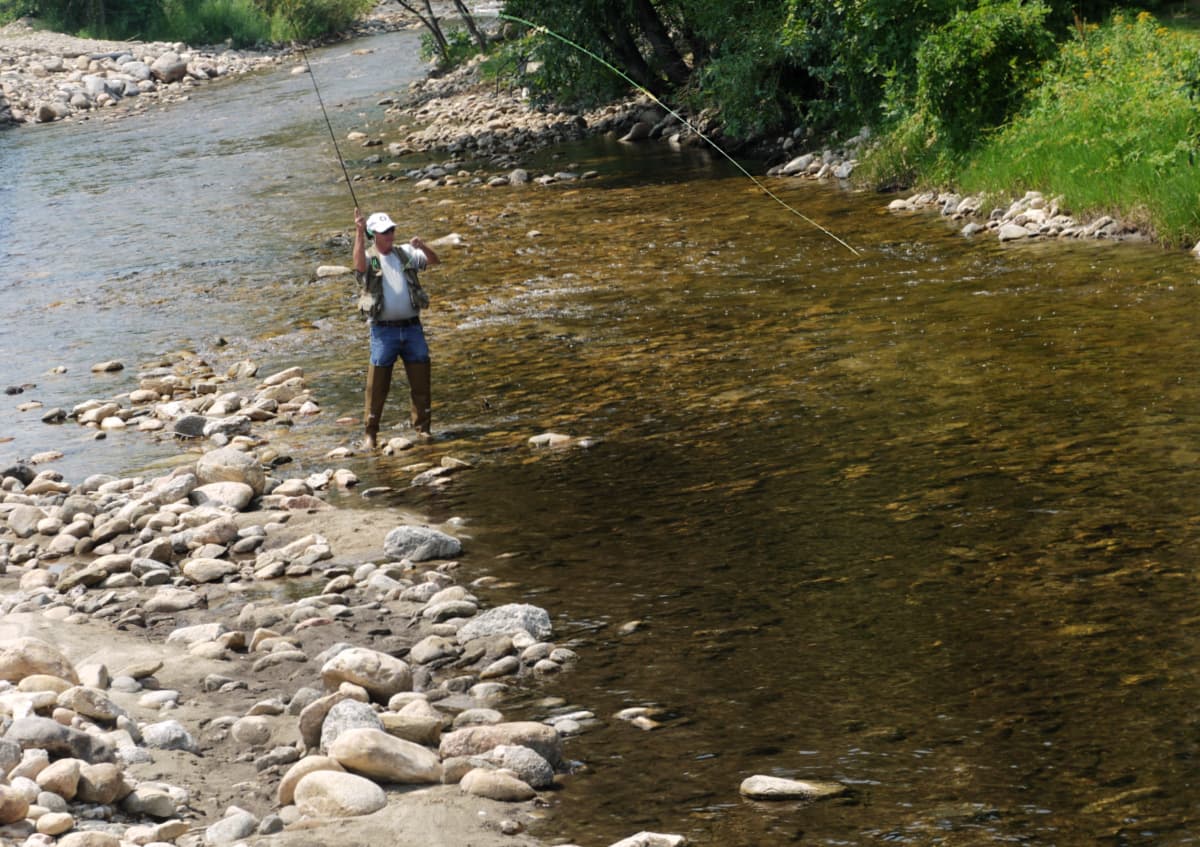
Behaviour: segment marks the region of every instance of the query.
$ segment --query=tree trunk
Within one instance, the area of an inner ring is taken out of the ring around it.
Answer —
[[[691,71],[678,50],[659,14],[654,8],[649,0],[633,0],[638,24],[650,46],[659,65],[671,83],[676,87],[683,87],[688,81]]]
[[[449,44],[440,26],[440,24],[432,8],[431,0],[424,0],[424,6],[427,14],[427,18],[422,18],[423,22],[431,31],[436,41],[444,63],[448,64],[450,60],[450,51]]]
[[[682,32],[682,38],[691,51],[692,57],[692,69],[701,67],[709,61],[711,54],[711,50],[709,44],[695,32],[692,28],[685,26]]]
[[[619,13],[612,5],[607,4],[605,10],[606,25],[597,33],[609,49],[610,55],[614,57],[616,66],[638,84],[656,96],[661,96],[665,93],[661,81],[637,48],[636,43]]]
[[[443,64],[448,64],[450,59],[449,52],[449,44],[442,31],[436,16],[432,10],[430,0],[424,0],[425,15],[408,0],[396,0],[400,6],[418,18],[421,22],[431,33]]]
[[[487,39],[485,34],[481,31],[471,13],[462,0],[453,0],[454,5],[461,16],[469,32],[478,45],[481,51],[487,51]]]

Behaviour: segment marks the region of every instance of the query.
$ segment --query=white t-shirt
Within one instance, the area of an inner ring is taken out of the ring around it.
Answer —
[[[412,306],[408,282],[400,260],[393,251],[380,255],[380,265],[382,273],[383,308],[377,319],[392,321],[416,317],[418,313]],[[408,244],[396,244],[395,249],[403,253],[407,258],[408,266],[419,271],[424,270],[427,265],[427,259],[424,253]]]

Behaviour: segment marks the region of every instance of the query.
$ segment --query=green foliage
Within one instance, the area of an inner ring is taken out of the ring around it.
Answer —
[[[781,36],[796,61],[812,79],[807,90],[801,90],[809,120],[816,125],[853,128],[862,123],[876,123],[890,101],[893,118],[907,112],[915,96],[916,54],[927,33],[951,19],[955,12],[970,5],[970,0],[844,0],[834,3],[823,0],[788,0]]]
[[[535,37],[528,35],[503,41],[493,41],[490,47],[489,53],[479,66],[480,79],[496,84],[517,87],[524,86],[529,57],[533,54]]]
[[[449,48],[449,54],[442,63],[448,67],[455,67],[468,61],[479,53],[479,47],[465,28],[443,28],[443,32]],[[434,36],[426,30],[421,34],[421,45],[419,54],[422,60],[428,61],[436,59],[441,61],[442,57],[438,50]]]
[[[347,29],[360,17],[374,7],[374,0],[261,0],[270,14],[270,40],[280,42],[299,40],[308,40]]]
[[[0,27],[26,15],[32,15],[37,13],[37,5],[36,0],[0,0]]]
[[[628,84],[597,60],[549,35],[535,31],[525,33],[505,47],[513,54],[513,66],[529,69],[521,76],[537,101],[591,106],[616,98],[629,90]],[[603,18],[603,0],[550,0],[507,0],[504,12],[548,28],[619,67],[622,63],[606,51],[604,30],[598,22]]]
[[[985,3],[972,11],[960,12],[924,39],[917,53],[916,108],[925,115],[949,151],[956,152],[967,149],[988,131],[1000,126],[1019,109],[1027,93],[1037,82],[1042,63],[1054,52],[1054,38],[1044,25],[1049,9],[1038,0],[1026,4],[1018,0]]]
[[[242,47],[266,40],[269,36],[269,24],[262,10],[250,0],[173,0],[165,5],[165,31],[171,34],[171,38],[191,44],[211,44],[231,40],[235,46]]]
[[[158,37],[164,27],[165,16],[163,7],[158,3],[145,0],[36,0],[36,15],[52,30],[73,33],[86,36],[117,39]]]
[[[158,39],[200,44],[232,41],[240,47],[268,40],[279,42],[314,38],[346,28],[373,6],[373,0],[0,0],[0,15],[10,8],[24,14],[36,14],[53,30],[113,39]]]
[[[795,59],[795,51],[771,24],[778,20],[778,9],[768,9],[744,20],[736,27],[732,20],[720,24],[717,28],[728,28],[726,38],[714,48],[710,60],[695,73],[686,100],[697,112],[709,104],[718,104],[725,133],[738,138],[752,137],[798,117],[799,107],[792,85],[803,72]],[[710,27],[717,23],[715,18],[707,22]]]
[[[1085,25],[1062,47],[1052,67],[1052,76],[1037,92],[1028,110],[975,154],[961,176],[963,188],[974,191],[999,191],[1021,186],[1063,196],[1077,215],[1093,212],[1138,210],[1141,224],[1152,228],[1167,244],[1193,240],[1200,234],[1200,160],[1200,101],[1200,69],[1194,37],[1168,31],[1146,12],[1132,18],[1117,13],[1106,26]]]
[[[927,176],[935,167],[939,155],[930,145],[931,133],[919,113],[910,113],[897,121],[888,132],[880,138],[855,170],[855,180],[879,190],[887,190],[911,185],[918,181],[933,182],[933,178]]]

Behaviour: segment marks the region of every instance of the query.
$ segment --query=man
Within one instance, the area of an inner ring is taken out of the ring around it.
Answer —
[[[411,420],[413,428],[423,437],[431,437],[431,373],[430,356],[419,315],[424,299],[415,273],[440,263],[437,254],[417,236],[406,244],[395,244],[395,224],[386,213],[377,212],[366,218],[355,208],[354,266],[360,290],[359,309],[370,325],[370,358],[366,386],[363,448],[376,449],[382,411],[390,388],[394,363],[398,357],[403,362],[410,389],[412,405]],[[371,247],[366,246],[367,237],[374,239]]]

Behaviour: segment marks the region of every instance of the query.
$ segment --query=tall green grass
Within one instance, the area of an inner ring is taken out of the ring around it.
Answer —
[[[191,44],[212,44],[229,40],[239,47],[250,45],[268,40],[270,35],[270,24],[263,12],[252,0],[200,0],[200,2],[174,2],[165,4],[166,31],[170,32],[173,38]]]
[[[77,0],[0,0],[0,24],[24,14],[36,15],[50,30],[91,37],[118,40],[132,39],[181,41],[195,45],[214,44],[228,41],[239,47],[275,42],[308,40],[345,30],[374,7],[376,0],[105,0],[101,2],[81,2]]]
[[[1109,213],[1149,231],[1165,244],[1191,243],[1200,238],[1200,134],[1200,44],[1195,35],[1165,29],[1148,12],[1131,17],[1117,13],[1105,26],[1081,25],[1045,70],[1043,84],[1032,93],[1030,104],[1019,116],[969,154],[955,180],[962,191],[1004,194],[1032,189],[1060,196],[1077,217]]]

